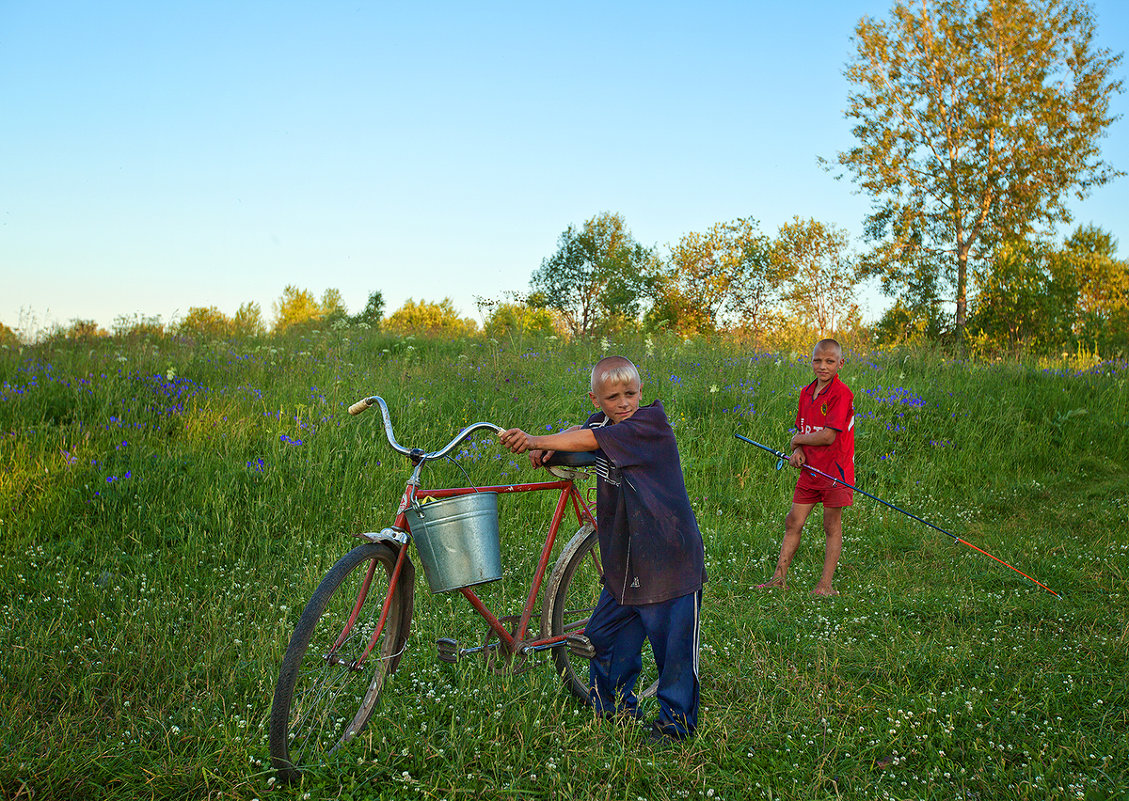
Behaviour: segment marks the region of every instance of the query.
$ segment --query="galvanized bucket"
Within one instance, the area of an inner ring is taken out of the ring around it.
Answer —
[[[440,593],[497,580],[502,577],[496,492],[477,492],[437,500],[414,506],[408,511],[409,525],[431,592]]]

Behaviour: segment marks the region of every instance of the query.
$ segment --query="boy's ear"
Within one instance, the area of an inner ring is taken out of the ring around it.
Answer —
[[[594,392],[588,392],[588,396],[594,407],[599,408],[601,407]]]

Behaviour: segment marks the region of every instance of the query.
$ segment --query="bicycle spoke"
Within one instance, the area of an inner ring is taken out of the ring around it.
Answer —
[[[386,545],[361,545],[342,558],[322,581],[300,619],[284,659],[271,717],[271,759],[285,781],[295,779],[302,768],[323,762],[361,731],[370,717],[387,675],[393,671],[405,644],[405,624],[411,621],[404,605],[410,602],[410,591],[397,588],[384,629],[365,663],[358,669],[352,667],[365,652],[378,623],[396,560],[396,552]],[[357,598],[374,562],[378,563],[367,598],[358,609]],[[333,647],[349,619],[356,613],[355,623],[338,649]],[[410,581],[414,572],[408,565],[405,578]]]

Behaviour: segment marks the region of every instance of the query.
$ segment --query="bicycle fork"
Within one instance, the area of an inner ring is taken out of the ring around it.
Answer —
[[[350,671],[357,672],[363,670],[367,659],[382,635],[391,606],[394,595],[398,588],[398,582],[407,553],[407,548],[404,544],[399,550],[395,567],[389,581],[388,591],[384,599],[379,620],[364,651],[357,659],[350,662],[339,657],[337,651],[349,636],[359,616],[360,611],[366,600],[378,564],[377,560],[373,559],[366,572],[356,603],[348,620],[329,653],[324,657],[330,666],[343,665]]]

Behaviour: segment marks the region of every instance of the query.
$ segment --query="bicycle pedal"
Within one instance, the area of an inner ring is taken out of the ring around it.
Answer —
[[[589,638],[583,634],[570,634],[566,639],[567,646],[570,653],[575,656],[586,659],[590,659],[594,658],[596,654],[594,646]]]
[[[446,663],[455,664],[458,660],[460,653],[459,645],[456,640],[449,638],[439,638],[437,641],[438,655],[439,660]]]

